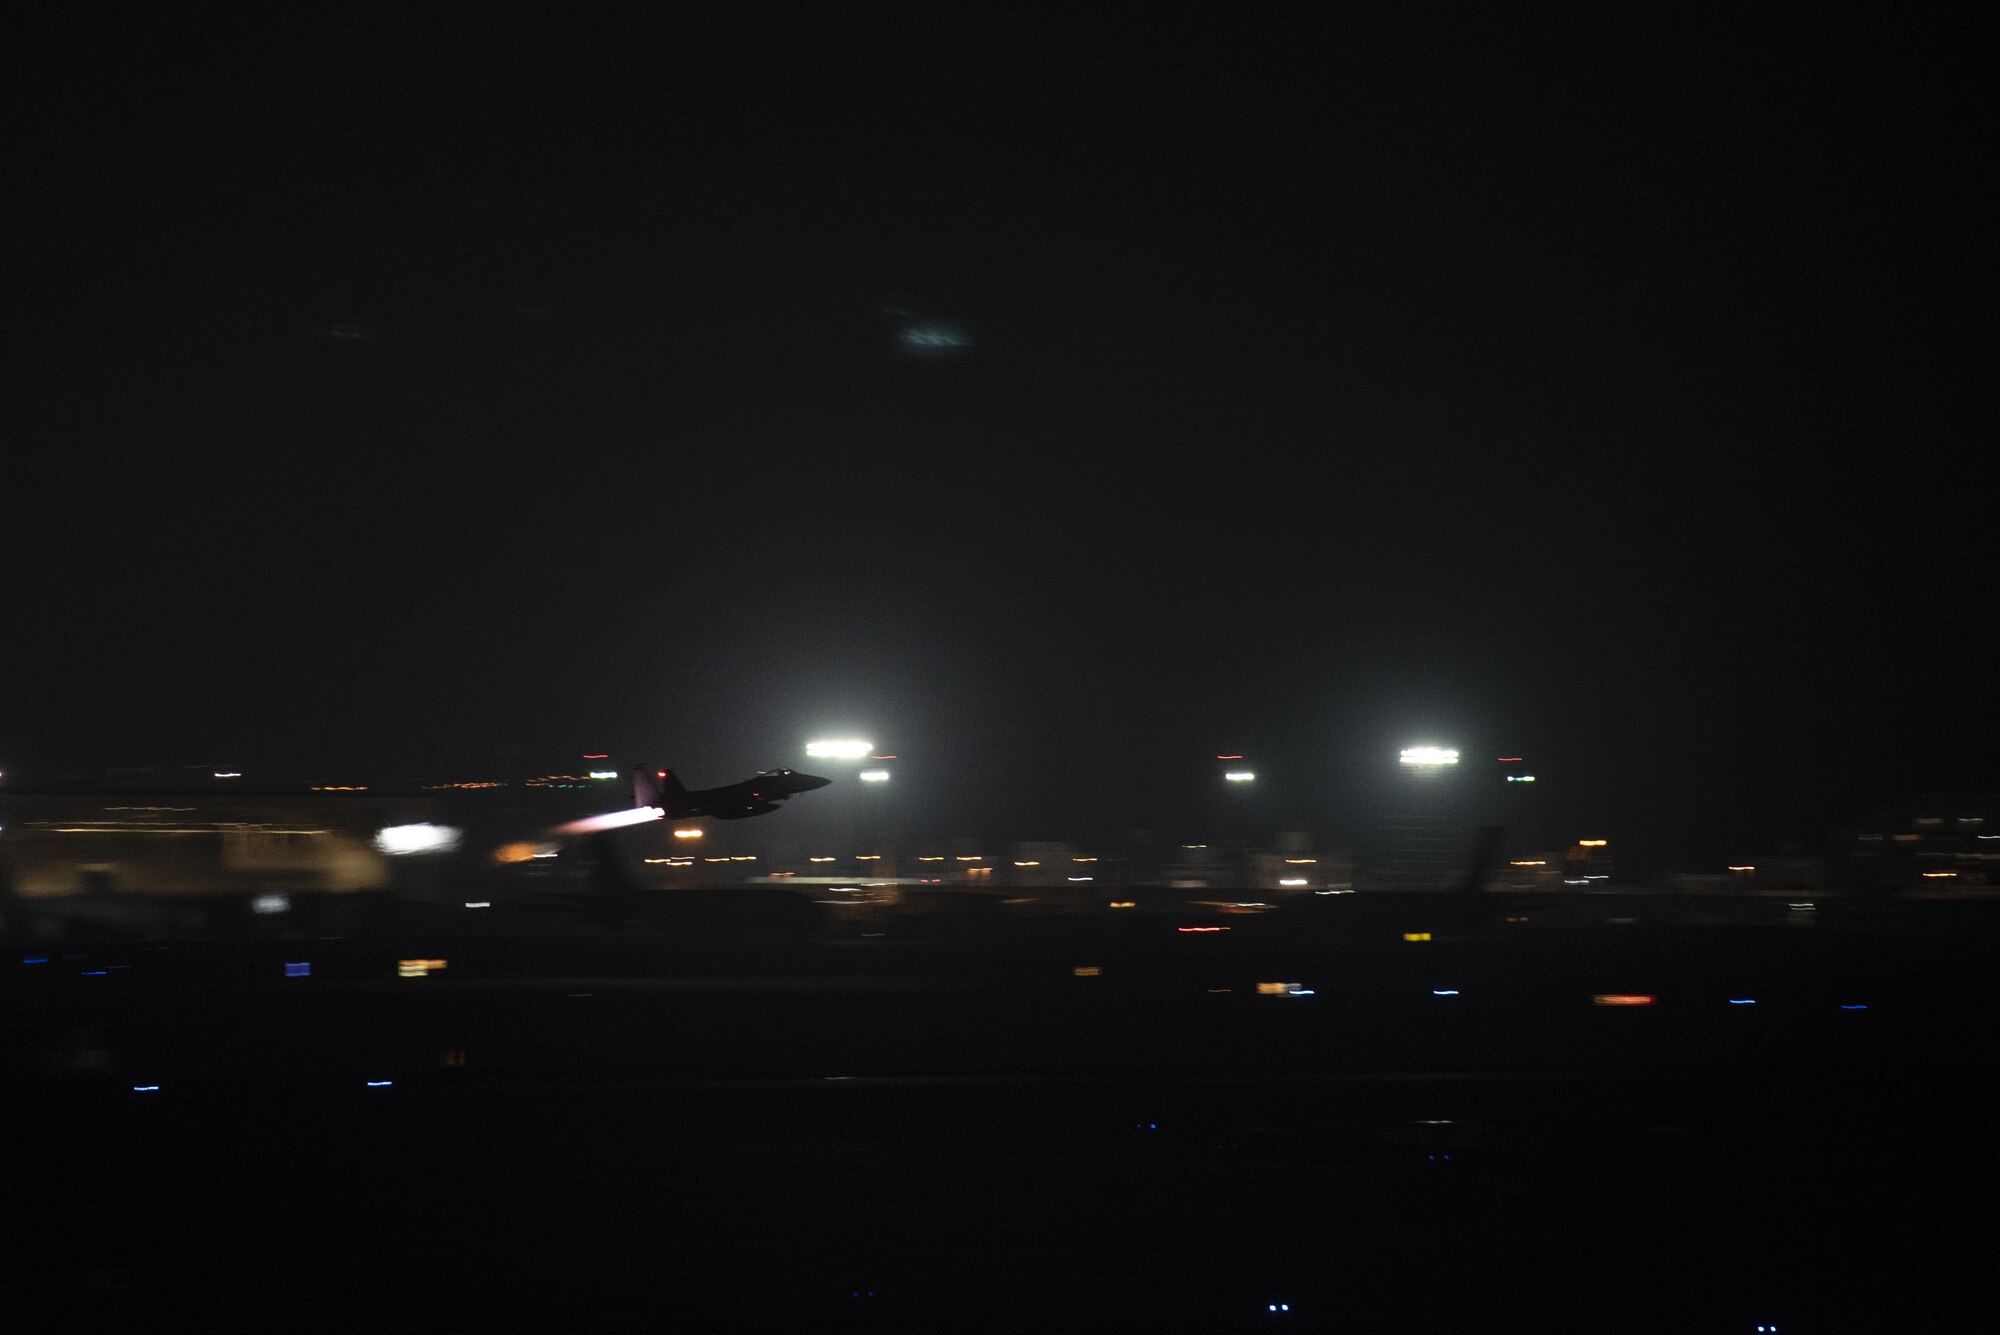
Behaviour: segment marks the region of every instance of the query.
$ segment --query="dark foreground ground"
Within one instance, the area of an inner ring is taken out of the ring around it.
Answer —
[[[1995,934],[1974,916],[1938,910],[1882,931],[1659,927],[1443,932],[1409,943],[1374,920],[1234,923],[1230,932],[1182,933],[1172,920],[1041,919],[984,928],[861,922],[827,940],[700,943],[481,919],[480,935],[414,921],[373,939],[82,948],[21,954],[6,961],[8,1192],[17,1225],[6,1325],[23,1330],[1109,1330],[1855,1332],[1993,1330],[1988,1215],[1994,1163],[1984,1090],[2000,1019],[1986,986]],[[445,959],[425,978],[398,977],[399,959]],[[1599,1006],[1598,994],[1654,995],[1650,1006]]]

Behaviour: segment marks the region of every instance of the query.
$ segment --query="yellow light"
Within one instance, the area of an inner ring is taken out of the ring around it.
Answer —
[[[673,837],[680,839],[698,839],[704,837],[704,831],[698,827],[676,828],[673,832]]]
[[[730,861],[729,857],[723,856],[703,858],[703,861],[707,863],[722,863]]]
[[[1608,841],[1601,839],[1583,840],[1578,841],[1580,847],[1600,847],[1607,846]]]
[[[1291,985],[1283,982],[1259,982],[1254,986],[1258,995],[1284,995]]]
[[[1951,878],[1956,877],[1958,873],[1954,871],[1942,871],[1938,872],[1925,872],[1920,874],[1926,878]]]
[[[1429,942],[1432,938],[1430,932],[1406,932],[1402,934],[1402,939],[1407,942]]]
[[[960,855],[955,857],[955,860],[963,862],[979,861],[982,855]]]
[[[1284,860],[1287,865],[1307,865],[1316,864],[1316,859],[1312,858],[1288,858]]]
[[[440,959],[406,959],[397,961],[398,975],[404,977],[422,977],[427,975],[429,971],[446,968],[447,961]]]
[[[1073,976],[1080,977],[1095,977],[1101,975],[1101,966],[1078,966],[1072,969]]]
[[[919,856],[916,860],[922,862],[932,862],[946,860],[942,855],[934,855],[932,856]]]
[[[752,861],[756,860],[756,855],[732,855],[730,858],[731,861]]]
[[[820,863],[829,863],[837,860],[830,855],[821,857],[809,857],[809,862]]]
[[[1732,872],[1753,872],[1755,869],[1754,865],[1731,865],[1727,869]]]
[[[1094,862],[1100,859],[1094,856],[1088,857],[1073,857],[1072,862]]]
[[[974,867],[966,869],[968,874],[986,874],[991,872],[993,868],[989,867]]]
[[[856,860],[880,860],[881,855],[856,855]]]
[[[1136,902],[1132,901],[1112,901],[1107,906],[1112,909],[1128,909],[1136,907]]]
[[[1542,866],[1546,865],[1545,860],[1514,860],[1508,865],[1526,867],[1531,866]]]
[[[1013,865],[1020,867],[1024,867],[1037,866],[1041,865],[1039,861],[1015,861]]]

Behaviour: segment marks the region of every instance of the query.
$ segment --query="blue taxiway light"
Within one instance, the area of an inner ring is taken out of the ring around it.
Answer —
[[[1864,1004],[1842,1004],[1840,1008],[1844,1010],[1861,1010],[1869,1008]]]
[[[1437,989],[1432,989],[1432,995],[1437,996],[1456,996],[1460,995],[1459,991],[1455,989],[1447,989],[1443,990]]]
[[[157,1085],[138,1085],[131,1088],[135,1092],[157,1092],[162,1088]]]
[[[80,972],[80,976],[108,976],[108,970],[86,970]]]
[[[21,963],[25,965],[42,964],[49,962],[48,957],[22,957]]]
[[[394,1081],[386,1080],[375,1080],[366,1082],[367,1087],[384,1087],[392,1085]]]
[[[288,962],[284,965],[286,977],[301,977],[310,976],[312,967],[310,962]]]
[[[1729,999],[1728,1004],[1733,1005],[1752,1005],[1756,1004],[1756,999]]]

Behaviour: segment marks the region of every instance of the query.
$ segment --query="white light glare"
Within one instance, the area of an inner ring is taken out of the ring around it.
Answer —
[[[1229,771],[1224,774],[1225,780],[1232,782],[1249,782],[1255,779],[1254,771]]]
[[[1458,763],[1459,755],[1458,750],[1426,746],[1403,749],[1400,753],[1400,762],[1409,765],[1437,765]]]
[[[1533,782],[1537,780],[1534,775],[1520,775],[1518,776],[1507,776],[1507,782]]]
[[[1278,884],[1285,887],[1302,886],[1309,884],[1306,878],[1284,878],[1279,880]]]
[[[890,771],[878,769],[860,772],[857,777],[863,782],[885,782],[890,780]]]
[[[618,778],[617,770],[593,770],[588,772],[588,777],[594,780],[609,780]]]
[[[463,832],[454,827],[429,823],[416,823],[382,828],[375,836],[375,845],[379,851],[392,856],[400,856],[449,851],[458,847]]]
[[[289,896],[284,894],[266,894],[253,897],[250,907],[254,914],[274,914],[286,912],[290,907]]]
[[[807,743],[806,754],[810,757],[844,759],[860,759],[869,757],[873,752],[873,742],[858,740],[821,740]]]

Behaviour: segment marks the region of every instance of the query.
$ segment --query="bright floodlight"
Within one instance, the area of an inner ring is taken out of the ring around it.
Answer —
[[[1225,781],[1234,782],[1249,782],[1255,779],[1254,771],[1229,771],[1224,774]]]
[[[877,769],[860,772],[857,777],[862,781],[869,782],[887,782],[891,778],[890,771]]]
[[[854,759],[868,758],[873,752],[873,742],[858,740],[821,740],[807,743],[806,754],[810,757],[821,758]]]
[[[566,835],[576,835],[594,833],[663,819],[665,812],[661,807],[643,806],[624,810],[587,817],[556,827],[555,833]]]
[[[375,836],[375,846],[383,853],[394,856],[450,851],[459,845],[462,831],[453,827],[428,823],[417,823],[383,828]]]
[[[1458,763],[1459,755],[1458,750],[1428,746],[1404,748],[1400,753],[1400,762],[1407,765],[1441,765]]]

